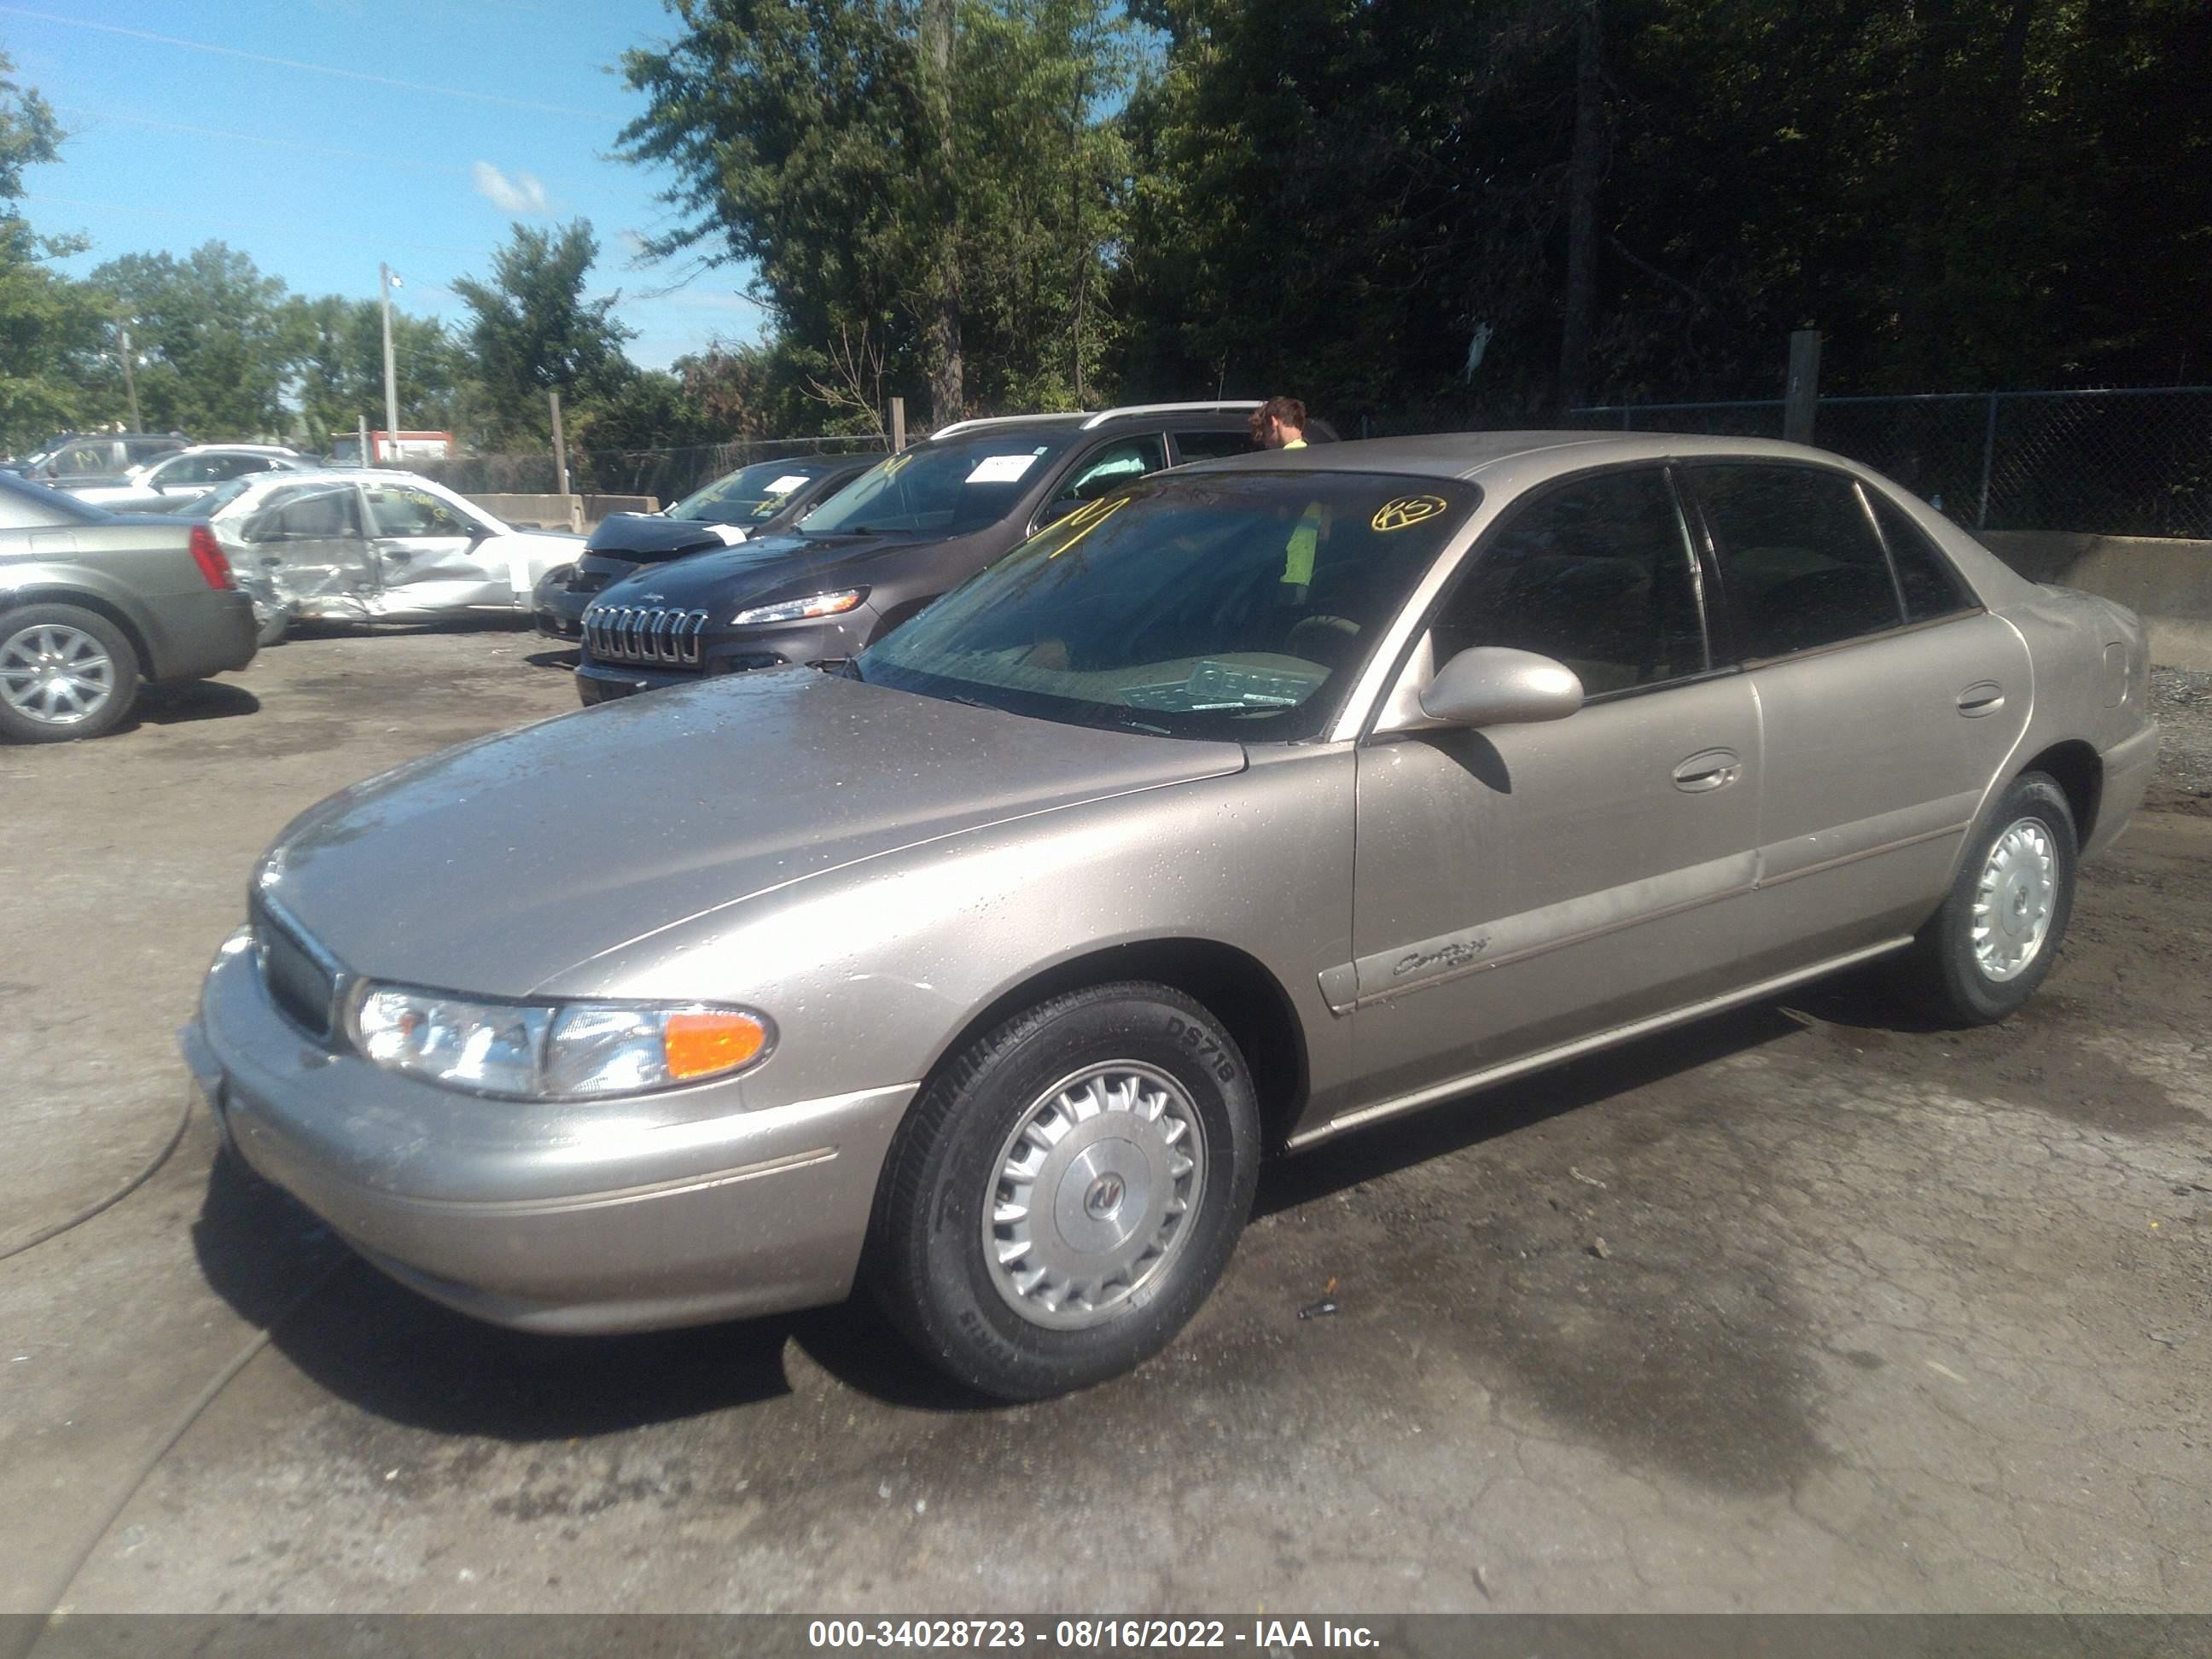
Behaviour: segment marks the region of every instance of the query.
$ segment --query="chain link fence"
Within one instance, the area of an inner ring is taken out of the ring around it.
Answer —
[[[732,441],[718,444],[641,450],[571,449],[568,459],[571,489],[577,494],[648,495],[666,505],[739,468],[754,463],[814,454],[863,455],[884,453],[889,446],[881,437],[830,437]],[[465,494],[553,494],[559,489],[555,458],[550,450],[544,453],[477,454],[407,462],[407,468]]]
[[[2212,538],[2212,387],[1821,398],[1817,405],[1813,442],[1871,466],[1976,529],[2045,530],[2168,538]],[[1776,438],[1782,436],[1784,404],[1777,400],[1592,406],[1570,411],[1571,422],[1585,427]]]

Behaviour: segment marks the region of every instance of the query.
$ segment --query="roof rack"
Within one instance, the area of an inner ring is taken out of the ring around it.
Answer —
[[[1163,403],[1125,406],[1097,411],[1083,417],[1079,411],[971,418],[956,422],[929,434],[932,440],[982,428],[1061,419],[1081,419],[1081,430],[1092,429],[1112,419],[1124,416],[1163,414],[1248,411],[1261,407],[1261,399]]]
[[[1039,414],[968,418],[953,422],[928,434],[928,441],[961,432],[995,426],[1032,422],[1047,420],[1075,418],[1078,412],[1049,412]]]
[[[1128,416],[1176,413],[1247,411],[1261,407],[1260,399],[1164,403],[1126,406],[1099,411],[1083,422],[1083,429],[1093,428],[1111,419]]]

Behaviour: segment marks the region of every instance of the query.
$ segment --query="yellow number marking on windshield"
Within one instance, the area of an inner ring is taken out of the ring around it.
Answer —
[[[1376,532],[1390,532],[1402,529],[1424,521],[1446,511],[1447,504],[1443,498],[1431,495],[1398,497],[1384,504],[1373,516],[1370,526]]]

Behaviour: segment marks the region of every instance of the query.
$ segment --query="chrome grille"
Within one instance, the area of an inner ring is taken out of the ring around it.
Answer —
[[[253,930],[264,979],[272,1001],[295,1024],[315,1037],[327,1039],[331,1034],[331,1018],[337,985],[330,973],[266,908],[258,903],[252,908]]]
[[[702,663],[702,639],[708,615],[705,611],[595,605],[584,613],[585,645],[593,657],[603,661],[629,662],[680,668],[696,668]]]

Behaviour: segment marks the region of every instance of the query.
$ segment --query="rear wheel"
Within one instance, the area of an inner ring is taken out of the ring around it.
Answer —
[[[1000,1399],[1032,1400],[1074,1390],[1123,1373],[1164,1347],[1204,1302],[1225,1266],[1253,1201],[1261,1139],[1257,1103],[1243,1057],[1231,1037],[1200,1005],[1165,986],[1133,982],[1092,988],[1051,1000],[1000,1025],[954,1060],[927,1089],[892,1144],[871,1234],[871,1284],[885,1312],[933,1364],[964,1385]]]
[[[1978,1024],[2001,1021],[2024,1004],[2050,972],[2070,919],[2078,848],[2074,816],[2063,791],[2046,774],[2029,773],[2013,782],[1976,830],[1949,896],[1917,938],[1909,966],[1916,991],[1934,1012],[1958,1024]]]
[[[128,714],[137,695],[140,673],[131,642],[114,624],[96,612],[66,605],[41,603],[0,615],[0,734],[21,742],[52,743],[99,736],[112,729]]]

